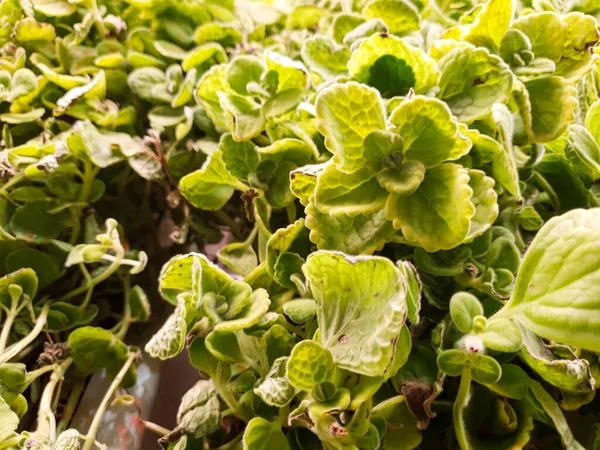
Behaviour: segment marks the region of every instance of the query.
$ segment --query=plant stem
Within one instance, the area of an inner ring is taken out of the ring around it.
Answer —
[[[464,450],[472,450],[472,448],[468,441],[467,433],[462,415],[463,409],[467,406],[469,399],[469,394],[471,382],[471,369],[469,365],[465,365],[462,372],[458,393],[453,408],[453,421],[457,440],[461,449]]]
[[[87,283],[68,293],[59,300],[61,301],[65,301],[77,296],[85,292],[105,280],[113,274],[120,266],[123,258],[124,252],[123,250],[119,250],[114,261],[108,266],[106,270],[96,277],[87,282]]]
[[[94,444],[96,435],[102,418],[110,402],[112,396],[118,388],[133,362],[137,357],[139,353],[137,352],[130,352],[127,359],[119,372],[114,379],[106,393],[95,414],[87,434],[85,438],[84,445],[82,450],[90,450]]]
[[[52,401],[56,387],[63,378],[66,371],[72,363],[72,358],[66,358],[54,371],[48,383],[45,387],[43,392],[38,411],[38,422],[36,432],[36,436],[43,440],[48,440],[53,443],[56,438],[56,432],[55,417],[52,408]]]
[[[9,449],[10,449],[16,446],[23,439],[21,435],[19,435],[0,443],[0,450]]]
[[[5,363],[14,357],[23,349],[33,342],[41,332],[46,323],[50,307],[50,302],[47,302],[43,307],[41,312],[35,322],[35,326],[31,332],[24,338],[6,349],[4,353],[0,354],[0,364]]]
[[[282,326],[288,331],[296,334],[300,337],[304,339],[308,338],[307,337],[306,333],[300,328],[288,322],[282,322]]]
[[[243,238],[240,227],[240,223],[237,222],[233,219],[226,213],[222,210],[218,210],[212,212],[216,219],[222,224],[228,227],[236,239],[243,240]]]
[[[246,422],[250,421],[252,417],[248,413],[239,403],[235,397],[232,393],[228,391],[226,387],[222,386],[221,381],[222,376],[221,365],[219,365],[217,369],[217,373],[215,379],[213,379],[214,384],[217,392],[222,399],[228,406],[232,411],[232,415],[234,415]]]
[[[164,436],[170,434],[171,430],[168,429],[152,422],[146,420],[142,420],[142,422],[147,429],[151,431],[160,436]]]
[[[78,199],[78,203],[83,203],[83,206],[79,206],[71,209],[73,220],[73,225],[70,243],[71,245],[75,245],[78,241],[81,230],[81,212],[86,205],[92,188],[93,182],[100,169],[96,167],[90,162],[84,162],[84,170],[82,187]]]
[[[122,340],[124,339],[128,331],[130,325],[132,321],[130,304],[128,298],[131,292],[131,282],[129,274],[121,277],[122,285],[123,283],[124,303],[124,312],[123,319],[119,328],[119,330],[115,336]]]
[[[557,195],[552,187],[543,176],[534,170],[532,174],[533,181],[546,193],[551,204],[556,211],[560,211],[560,201]]]
[[[26,381],[27,385],[31,384],[34,380],[47,373],[55,370],[57,366],[55,365],[48,365],[29,372],[27,373],[26,377]]]
[[[65,430],[66,430],[75,412],[78,403],[85,386],[85,379],[79,377],[75,382],[72,388],[60,421],[57,427],[57,434],[59,434]]]
[[[89,288],[87,292],[83,302],[82,303],[79,307],[79,308],[81,311],[85,311],[91,300],[94,288],[93,286]]]
[[[16,318],[17,313],[18,299],[11,298],[11,306],[10,311],[7,311],[7,317],[2,327],[2,331],[0,335],[0,355],[3,353],[6,347],[14,319]]]

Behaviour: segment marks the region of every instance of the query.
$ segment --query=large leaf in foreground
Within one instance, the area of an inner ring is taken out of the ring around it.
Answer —
[[[330,350],[336,363],[340,367],[369,376],[379,376],[384,375],[395,353],[395,345],[406,316],[406,294],[403,280],[399,270],[390,260],[379,257],[350,257],[337,252],[319,251],[310,256],[303,268],[314,297],[318,305],[318,316],[321,344]]]
[[[514,319],[540,336],[577,347],[594,351],[600,351],[600,313],[600,208],[585,210],[577,209],[548,221],[536,236],[525,256],[516,280],[515,288],[511,299],[497,315]]]

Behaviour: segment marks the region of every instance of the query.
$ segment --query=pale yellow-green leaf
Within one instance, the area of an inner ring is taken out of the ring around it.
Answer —
[[[342,84],[334,84],[320,92],[316,99],[315,106],[317,118],[317,128],[325,138],[325,147],[334,154],[335,161],[339,170],[348,173],[356,171],[364,166],[363,148],[363,141],[368,134],[375,130],[380,130],[386,128],[384,106],[377,90],[354,82]]]
[[[405,238],[410,242],[416,243],[429,252],[451,249],[461,244],[468,235],[471,219],[475,213],[475,208],[470,200],[473,191],[469,184],[469,178],[468,171],[459,165],[452,163],[446,163],[427,170],[424,180],[413,194],[408,196],[402,196],[395,194],[390,194],[385,206],[386,218],[393,221],[394,228],[401,230]]]
[[[416,96],[401,103],[393,112],[390,117],[389,122],[397,127],[396,129],[402,140],[404,147],[404,153],[407,160],[416,160],[422,162],[427,167],[435,166],[449,159],[453,152],[465,154],[471,146],[470,140],[465,136],[459,135],[457,122],[447,105],[438,99],[421,96]]]
[[[365,214],[377,212],[383,208],[387,197],[387,192],[381,188],[375,176],[367,168],[363,168],[351,174],[341,173],[331,161],[318,176],[314,199],[314,204],[322,213],[334,216],[345,215],[354,216],[358,214]]]

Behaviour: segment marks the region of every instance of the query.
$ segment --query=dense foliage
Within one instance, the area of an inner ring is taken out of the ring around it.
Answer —
[[[122,392],[135,384],[141,343],[149,356],[166,360],[186,351],[200,378],[181,400],[175,428],[159,439],[165,449],[321,450],[500,449],[600,449],[600,400],[594,397],[600,374],[600,153],[599,4],[597,0],[356,0],[352,1],[142,0],[1,0],[0,9],[0,326],[0,449],[87,450],[104,447],[95,440],[105,409],[134,401]],[[103,369],[113,381],[87,431],[68,428],[89,376]],[[150,303],[163,324],[151,338],[137,323],[150,321]],[[224,242],[214,262],[203,251],[205,244]],[[161,301],[152,302],[155,291],[175,309],[161,318]]]

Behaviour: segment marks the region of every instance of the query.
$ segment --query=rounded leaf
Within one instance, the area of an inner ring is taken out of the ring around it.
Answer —
[[[332,374],[334,369],[334,362],[330,351],[323,347],[317,342],[309,340],[305,340],[295,346],[287,363],[287,377],[291,384],[298,389],[309,391],[318,383],[328,380]]]
[[[498,382],[502,373],[501,365],[492,357],[484,355],[475,355],[471,362],[471,373],[473,380],[481,384],[492,384]]]
[[[483,308],[479,300],[473,295],[466,292],[460,292],[453,295],[450,301],[450,313],[453,321],[459,330],[465,333],[469,333],[473,327],[473,320],[475,317],[483,314]]]
[[[456,349],[449,349],[451,350],[446,350],[439,354],[437,358],[437,363],[440,370],[448,375],[453,376],[459,376],[462,372],[464,367],[467,362],[468,357],[466,353],[460,350]]]

